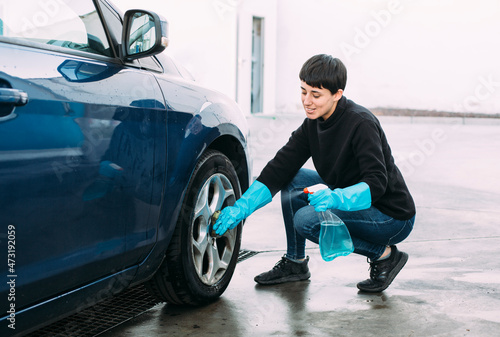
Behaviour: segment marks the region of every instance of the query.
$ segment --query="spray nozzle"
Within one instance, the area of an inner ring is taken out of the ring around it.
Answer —
[[[315,185],[314,185],[304,188],[303,191],[306,194],[313,194],[318,191],[322,189],[328,188],[328,186],[324,184],[317,184]]]

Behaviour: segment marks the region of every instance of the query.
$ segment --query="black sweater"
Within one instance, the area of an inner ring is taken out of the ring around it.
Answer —
[[[361,182],[367,183],[370,189],[372,201],[372,205],[385,214],[399,220],[407,220],[415,215],[415,205],[401,173],[395,164],[391,151],[384,132],[378,120],[370,111],[348,99],[342,97],[332,115],[325,122],[321,119],[311,120],[306,118],[301,126],[293,132],[287,144],[280,149],[276,155],[265,167],[257,179],[268,187],[273,196],[290,182],[307,160],[312,157],[314,165],[321,178],[332,188],[345,188]]]

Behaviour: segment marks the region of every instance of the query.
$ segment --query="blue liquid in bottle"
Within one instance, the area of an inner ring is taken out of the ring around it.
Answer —
[[[323,212],[319,212],[318,215],[320,218],[321,224],[319,242],[320,252],[324,261],[331,261],[337,257],[342,256],[346,256],[353,252],[354,250],[353,244],[348,229],[340,218],[328,210]]]
[[[347,256],[355,250],[349,232],[347,228],[341,219],[330,211],[326,210],[327,211],[317,212],[321,224],[319,241],[320,253],[324,261],[331,261],[337,257],[342,256]],[[313,194],[315,188],[324,188],[318,184],[304,189],[303,192],[307,194]]]

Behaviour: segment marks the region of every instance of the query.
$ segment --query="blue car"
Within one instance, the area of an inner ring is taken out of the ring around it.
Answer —
[[[200,305],[216,300],[226,290],[234,271],[241,242],[241,225],[220,237],[213,237],[210,232],[211,220],[214,212],[234,203],[249,185],[251,163],[248,155],[246,119],[236,103],[221,94],[197,85],[179,65],[162,52],[168,43],[166,21],[152,11],[130,10],[123,15],[107,0],[76,0],[54,1],[25,0],[21,2],[0,1],[0,251],[2,255],[0,291],[0,336],[28,333],[143,282],[158,300],[174,304]]]

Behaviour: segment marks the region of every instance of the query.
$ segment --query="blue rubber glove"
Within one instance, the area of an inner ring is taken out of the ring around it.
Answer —
[[[316,211],[320,212],[329,209],[337,209],[345,211],[354,211],[366,209],[371,207],[371,195],[369,187],[364,181],[355,185],[342,189],[338,188],[333,190],[326,188],[309,195],[308,198],[310,205],[314,206]]]
[[[233,229],[243,220],[253,213],[253,212],[272,201],[272,196],[270,190],[262,183],[258,181],[255,181],[242,196],[241,198],[237,200],[233,206],[225,207],[222,211],[213,227],[217,235],[222,235],[229,229]]]
[[[118,176],[122,175],[123,168],[114,163],[110,161],[106,160],[107,161],[103,161],[100,163],[99,174],[106,177],[110,178],[114,178]]]

